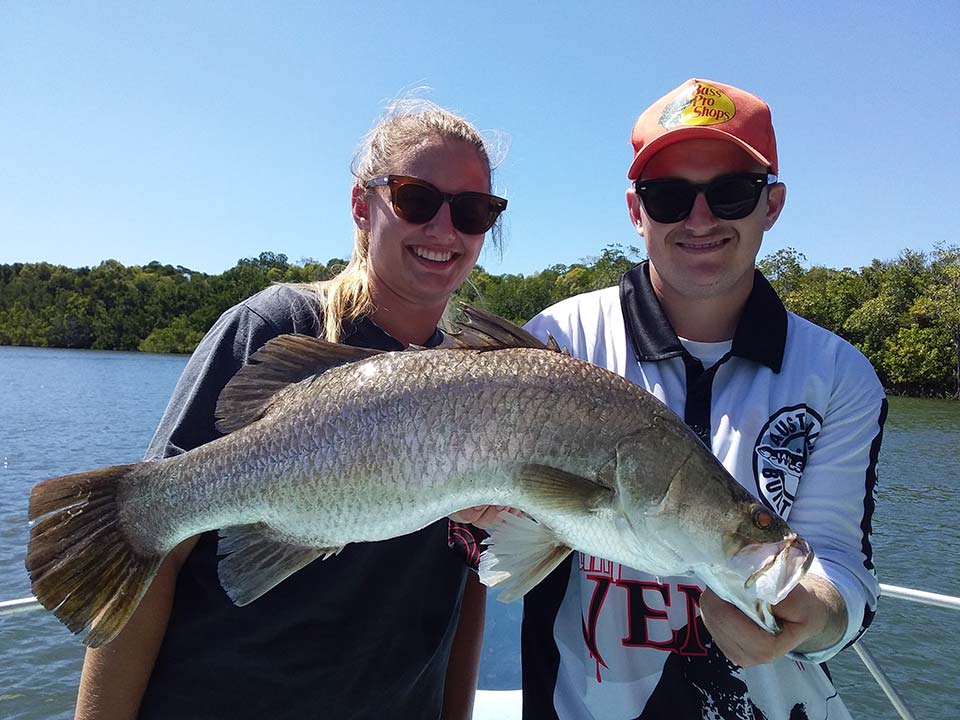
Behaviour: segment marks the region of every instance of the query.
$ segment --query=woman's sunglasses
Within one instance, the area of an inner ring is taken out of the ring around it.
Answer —
[[[424,224],[433,219],[444,202],[449,203],[452,224],[458,231],[472,235],[482,234],[490,229],[507,206],[507,200],[493,195],[477,192],[464,192],[453,194],[443,192],[428,182],[408,176],[386,175],[369,180],[364,187],[389,186],[392,207],[397,216],[413,224]]]
[[[739,220],[749,215],[755,210],[764,187],[777,182],[777,175],[754,173],[723,175],[705,184],[695,184],[682,179],[635,180],[635,188],[647,213],[654,221],[665,224],[678,222],[687,218],[692,210],[698,193],[703,192],[707,203],[715,218],[726,220]]]

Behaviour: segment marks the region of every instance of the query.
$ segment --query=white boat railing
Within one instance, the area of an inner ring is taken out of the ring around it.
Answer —
[[[885,597],[893,597],[912,601],[924,604],[947,608],[949,609],[960,610],[960,598],[951,596],[912,589],[903,587],[881,584],[882,595]]]
[[[24,598],[0,602],[0,616],[29,610],[40,609],[41,605],[33,596]]]
[[[893,686],[889,678],[861,639],[852,646],[863,664],[890,701],[902,720],[915,720],[915,716],[909,709],[902,697]],[[888,597],[954,610],[960,610],[960,598],[947,595],[884,584],[880,584],[882,595]],[[0,602],[0,616],[38,609],[42,607],[33,596]],[[517,705],[515,709],[519,709],[519,691],[490,692],[488,699],[482,690],[477,702],[483,705],[486,700],[497,703],[509,702]]]
[[[862,639],[852,646],[861,661],[887,697],[902,720],[915,720],[915,716],[910,710]],[[882,596],[906,600],[922,604],[956,610],[960,610],[960,598],[946,595],[885,584],[880,584]]]

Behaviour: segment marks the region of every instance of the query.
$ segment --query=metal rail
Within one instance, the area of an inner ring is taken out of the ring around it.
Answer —
[[[0,602],[0,616],[7,615],[30,610],[39,609],[42,607],[34,596],[24,598],[5,601]]]
[[[903,587],[884,584],[880,584],[882,596],[908,600],[914,602],[956,610],[960,610],[960,598],[943,594],[929,592]],[[5,601],[0,601],[0,616],[29,610],[40,609],[41,605],[33,596]]]
[[[900,716],[904,720],[915,720],[915,716],[909,709],[901,695],[895,689],[887,676],[865,644],[860,640],[852,646],[858,656]]]
[[[909,600],[914,602],[941,607],[949,609],[960,610],[960,598],[942,594],[928,592],[890,585],[882,584],[880,585],[883,596]]]
[[[884,693],[902,720],[915,720],[915,715],[911,712],[902,696],[897,692],[889,678],[862,639],[853,645],[854,650],[868,671]],[[960,598],[942,594],[923,591],[892,585],[880,584],[882,596],[906,600],[922,604],[955,610],[960,610]]]
[[[890,701],[902,720],[915,720],[915,717],[862,640],[852,646],[866,668]],[[881,584],[880,586],[883,596],[954,610],[960,610],[960,598],[943,594],[927,592],[893,585]],[[0,602],[0,616],[33,610],[41,608],[39,603],[33,596]],[[507,693],[490,693],[490,698],[484,697],[484,701],[492,701],[496,694],[498,703],[502,703],[504,698],[515,698],[515,693],[511,695]]]

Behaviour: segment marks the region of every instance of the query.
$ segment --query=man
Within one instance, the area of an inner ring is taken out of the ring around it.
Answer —
[[[619,286],[567,299],[536,316],[526,327],[543,339],[549,333],[575,356],[608,368],[645,387],[686,421],[739,482],[785,519],[815,549],[816,559],[802,582],[773,610],[784,630],[771,636],[692,577],[655,577],[577,552],[525,598],[523,637],[524,718],[768,718],[849,718],[822,663],[858,637],[873,618],[879,589],[872,562],[870,538],[877,459],[886,411],[884,392],[867,360],[847,342],[787,311],[754,264],[765,232],[773,227],[785,203],[786,187],[776,179],[779,161],[769,107],[756,96],[722,83],[691,79],[661,98],[640,116],[631,133],[634,152],[626,198],[630,219],[645,242],[649,259],[624,275]]]

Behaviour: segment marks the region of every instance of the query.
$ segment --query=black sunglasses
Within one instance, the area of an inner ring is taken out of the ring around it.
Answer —
[[[683,179],[670,178],[649,180],[639,179],[635,181],[635,188],[649,216],[655,221],[661,223],[674,223],[686,219],[692,210],[698,194],[702,191],[713,216],[725,220],[738,220],[750,215],[756,207],[764,188],[777,182],[777,175],[756,173],[742,173],[722,176],[704,184],[695,184]]]
[[[389,186],[392,207],[397,216],[412,224],[424,224],[433,219],[444,202],[449,203],[452,224],[458,231],[472,235],[483,234],[493,226],[499,216],[507,207],[507,199],[480,192],[464,192],[453,194],[443,192],[428,182],[408,176],[386,175],[369,180],[364,187]]]

